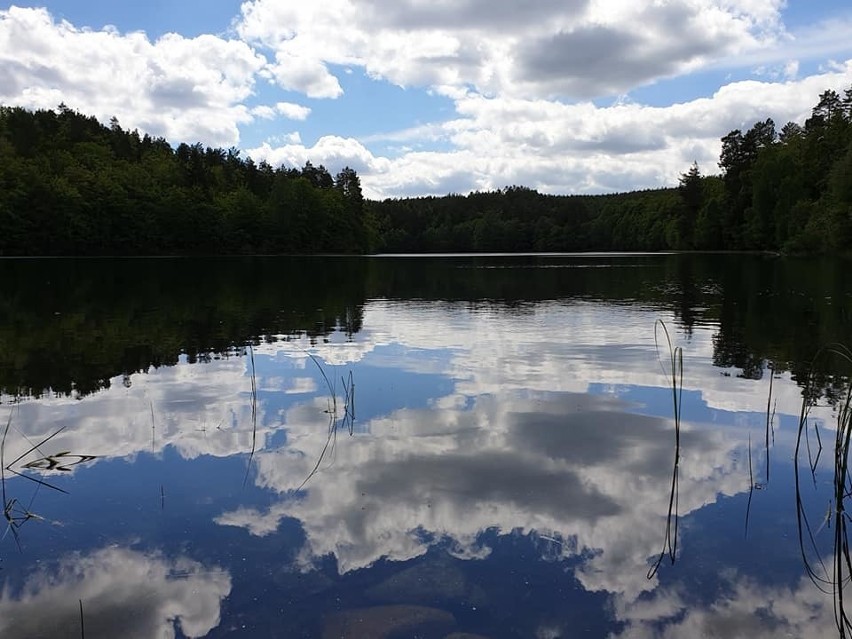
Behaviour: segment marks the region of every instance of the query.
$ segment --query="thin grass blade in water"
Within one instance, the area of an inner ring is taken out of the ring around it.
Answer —
[[[675,431],[675,446],[670,495],[666,523],[663,547],[658,558],[648,571],[647,578],[652,579],[658,571],[661,564],[667,556],[673,565],[676,559],[677,547],[679,486],[680,434],[683,381],[683,352],[681,347],[674,347],[665,323],[661,320],[656,321],[654,334],[655,344],[661,368],[669,381],[672,390],[673,412]],[[660,355],[659,329],[662,329],[668,348],[669,370],[667,370]]]
[[[326,440],[315,464],[303,481],[296,489],[300,491],[318,471],[327,455],[334,455],[338,428],[344,428],[348,430],[350,436],[354,435],[355,407],[355,385],[352,371],[349,371],[348,378],[340,377],[344,391],[344,406],[342,419],[338,419],[338,409],[336,391],[319,360],[312,353],[305,351],[318,368],[325,382],[330,395],[328,402],[329,407],[326,411],[329,416]]]
[[[754,491],[754,482],[752,460],[751,435],[749,432],[748,441],[748,458],[749,480],[749,494],[745,517],[745,529],[744,536],[747,538],[751,505]]]
[[[250,359],[251,371],[251,412],[252,434],[252,444],[247,466],[246,473],[244,477],[243,487],[245,487],[250,471],[253,458],[256,451],[257,437],[257,390],[255,364],[252,345],[248,345],[248,351]]]
[[[814,462],[811,455],[808,433],[810,410],[819,394],[816,382],[816,365],[819,359],[833,356],[848,368],[852,368],[852,351],[841,345],[832,345],[822,349],[815,355],[803,394],[794,458],[795,481],[799,546],[806,572],[818,589],[833,596],[835,622],[841,638],[852,635],[852,621],[846,611],[845,588],[852,580],[852,558],[850,554],[847,525],[850,517],[846,512],[846,499],[850,496],[849,456],[852,433],[852,387],[848,386],[845,397],[835,408],[837,416],[832,484],[833,494],[823,523],[815,533],[810,523],[804,501],[799,475],[801,443],[804,437],[808,453],[809,470],[814,478],[819,455]],[[834,525],[832,533],[834,554],[830,569],[821,556],[816,536],[825,527],[831,528],[832,520]]]

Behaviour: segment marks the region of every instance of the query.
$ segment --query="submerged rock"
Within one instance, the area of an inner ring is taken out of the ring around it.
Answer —
[[[419,563],[411,567],[401,570],[387,579],[367,590],[366,594],[373,600],[394,603],[413,603],[430,604],[444,602],[467,604],[475,606],[484,606],[486,598],[484,591],[477,584],[470,584],[461,570],[450,560],[442,560]]]
[[[326,619],[323,631],[323,639],[391,639],[402,636],[409,636],[428,637],[433,636],[437,638],[443,637],[455,627],[455,617],[448,612],[435,608],[410,605],[391,605],[348,610],[333,614]]]

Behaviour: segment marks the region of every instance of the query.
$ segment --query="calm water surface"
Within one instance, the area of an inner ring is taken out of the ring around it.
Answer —
[[[837,527],[833,514],[833,448],[837,400],[845,398],[846,379],[827,363],[817,365],[819,394],[795,470],[794,459],[803,389],[820,345],[852,342],[850,263],[751,256],[606,255],[407,258],[301,258],[0,261],[0,426],[3,430],[3,532],[0,541],[0,637],[80,637],[82,620],[86,637],[533,637],[838,637],[831,584]],[[669,351],[659,319],[684,355],[678,467]],[[817,575],[807,575],[800,543]]]

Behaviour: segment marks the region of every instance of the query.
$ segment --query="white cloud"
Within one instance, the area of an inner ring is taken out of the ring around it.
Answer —
[[[772,116],[779,128],[788,121],[804,121],[822,91],[829,87],[840,91],[852,83],[852,59],[834,70],[793,81],[743,81],[725,85],[711,96],[658,108],[621,100],[612,106],[597,106],[588,102],[569,104],[551,100],[485,96],[470,92],[455,95],[457,118],[438,124],[371,138],[373,142],[432,138],[451,146],[447,151],[410,150],[397,157],[378,156],[357,140],[326,135],[312,147],[292,143],[278,148],[265,144],[248,154],[274,164],[303,165],[307,159],[337,169],[348,163],[360,173],[366,196],[373,198],[486,190],[519,183],[549,193],[591,193],[673,185],[693,161],[698,161],[704,174],[716,173],[721,137],[731,130],[750,128],[755,122]],[[796,73],[794,64],[787,72]]]
[[[291,60],[302,76],[285,86],[312,95],[339,96],[334,74],[339,65],[362,67],[368,75],[406,87],[428,87],[454,100],[458,118],[385,135],[384,140],[443,142],[447,150],[427,150],[414,144],[392,156],[357,148],[355,164],[368,197],[435,195],[520,184],[555,193],[593,193],[672,185],[694,160],[707,172],[715,172],[721,137],[734,128],[750,127],[755,120],[773,117],[779,124],[803,117],[824,88],[846,86],[852,79],[852,65],[793,83],[738,83],[721,88],[713,96],[660,108],[627,103],[604,107],[576,100],[599,95],[619,95],[658,80],[705,69],[750,65],[763,68],[770,78],[795,79],[799,59],[851,51],[840,20],[790,34],[781,21],[782,0],[706,0],[648,3],[578,0],[570,3],[538,0],[533,7],[505,2],[483,4],[480,0],[446,3],[335,0],[329,3],[287,6],[268,0],[245,2],[236,29],[248,41]],[[253,151],[270,161],[301,165],[306,159],[333,165],[356,152],[345,139],[328,137],[315,147],[258,148]],[[373,134],[370,149],[384,137]]]
[[[277,115],[281,115],[288,119],[295,120],[305,120],[311,114],[311,109],[305,106],[289,102],[277,102],[274,107],[266,105],[260,105],[252,108],[250,112],[253,116],[269,120],[274,119]]]
[[[312,98],[335,98],[340,96],[343,91],[336,77],[331,74],[321,62],[304,57],[284,54],[280,52],[276,54],[276,63],[267,67],[265,71],[281,88],[288,90],[299,91]]]
[[[254,116],[260,118],[270,120],[268,119],[273,119],[276,115],[276,110],[268,105],[260,105],[251,109],[250,113]]]
[[[796,60],[789,60],[784,66],[784,75],[786,78],[791,80],[797,78],[799,71],[799,62]]]
[[[294,120],[304,120],[311,114],[311,108],[288,102],[278,102],[275,107],[278,112],[286,117],[286,118]]]
[[[355,139],[336,136],[322,136],[313,147],[306,147],[297,139],[277,148],[265,143],[259,147],[247,150],[246,154],[258,162],[264,160],[274,166],[283,165],[301,167],[308,161],[316,165],[321,164],[334,173],[347,166],[364,175],[380,173],[388,170],[390,163],[388,159],[374,156],[365,146]]]
[[[425,3],[419,0],[337,0],[321,3],[284,4],[268,0],[244,2],[236,29],[243,39],[275,51],[276,63],[270,71],[283,87],[318,97],[338,97],[340,89],[329,65],[361,65],[370,76],[383,78],[401,86],[473,86],[478,92],[507,95],[586,97],[620,91],[694,69],[714,59],[758,49],[784,34],[779,19],[780,2],[720,2],[713,0],[676,0],[662,4],[584,0],[568,2],[541,0],[526,4],[474,1]]]
[[[189,39],[176,34],[167,34],[153,42],[142,32],[122,34],[110,27],[97,31],[77,28],[65,21],[55,21],[45,9],[27,9],[14,7],[0,11],[0,102],[31,108],[55,108],[60,102],[106,122],[114,115],[125,128],[139,128],[154,135],[163,136],[174,142],[184,141],[229,146],[239,141],[238,125],[250,122],[253,114],[242,104],[252,93],[256,75],[267,61],[243,42],[205,35]]]
[[[0,633],[6,636],[31,637],[54,636],[75,636],[79,634],[80,610],[78,601],[82,601],[85,631],[93,636],[125,637],[129,639],[147,639],[151,637],[174,638],[176,624],[184,637],[202,637],[219,625],[221,601],[231,592],[230,574],[216,567],[208,567],[187,558],[169,559],[124,548],[110,547],[85,555],[71,555],[59,561],[58,566],[46,566],[27,578],[21,592],[14,595],[5,590],[0,597]]]
[[[250,368],[247,358],[232,356],[201,364],[180,364],[131,375],[129,388],[124,387],[121,376],[112,380],[109,388],[81,398],[57,396],[21,400],[2,413],[3,425],[10,418],[12,429],[4,448],[7,461],[25,454],[33,444],[50,438],[48,444],[23,456],[12,469],[27,472],[24,466],[44,456],[68,450],[73,455],[94,456],[93,460],[68,468],[73,472],[107,459],[131,459],[141,453],[158,455],[170,447],[187,460],[204,455],[223,457],[248,454],[253,445],[255,425],[252,421]],[[309,361],[306,348],[319,353],[308,341],[290,339],[285,342],[258,345],[254,350],[256,358],[277,359],[275,374],[265,375],[256,374],[256,386],[263,391],[294,395],[319,394],[317,414],[326,419],[327,389],[305,374],[305,368],[316,366]],[[344,366],[357,361],[381,342],[323,343],[321,356],[327,371],[336,380],[334,365]],[[258,448],[263,448],[271,435],[287,427],[276,412],[260,400],[256,407],[256,439]],[[16,496],[30,487],[28,482],[6,478]],[[47,472],[48,481],[58,474]]]
[[[312,146],[303,145],[299,130],[270,139],[246,154],[274,163],[301,167],[308,160],[336,171],[348,164],[360,173],[365,194],[372,198],[464,192],[521,184],[551,193],[593,193],[672,185],[694,160],[707,172],[715,172],[721,135],[771,115],[778,124],[804,117],[824,88],[845,89],[852,81],[847,19],[835,18],[791,33],[781,22],[782,0],[676,0],[665,3],[589,0],[537,0],[532,4],[475,1],[426,3],[419,0],[336,0],[320,3],[286,3],[256,0],[243,3],[234,25],[235,41],[206,34],[192,39],[170,33],[152,42],[143,32],[121,33],[109,26],[97,32],[53,19],[45,9],[10,8],[0,12],[0,101],[35,108],[54,108],[60,101],[106,122],[115,115],[123,126],[182,141],[228,146],[239,142],[240,128],[279,116],[301,122],[313,114],[308,106],[288,101],[248,107],[258,79],[317,99],[342,96],[338,74],[360,70],[375,80],[431,91],[454,101],[456,114],[448,120],[356,139],[346,135],[321,135]],[[729,68],[753,68],[774,81],[729,83],[710,96],[668,106],[650,107],[622,99],[609,107],[584,100],[597,95],[623,96],[639,86],[696,71]],[[800,61],[820,59],[827,70],[800,80]],[[405,141],[407,148],[378,151],[379,142]]]
[[[824,61],[834,59],[847,60],[852,49],[849,38],[852,21],[848,16],[828,19],[802,28],[794,32],[784,32],[780,37],[760,48],[715,60],[709,67],[714,68],[739,68],[760,65],[781,65],[792,59]]]

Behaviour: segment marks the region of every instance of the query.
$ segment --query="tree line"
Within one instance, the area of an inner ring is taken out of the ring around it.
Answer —
[[[845,250],[852,235],[852,87],[841,96],[831,89],[822,93],[810,116],[802,125],[792,122],[785,124],[779,132],[771,118],[758,122],[744,133],[736,129],[723,138],[719,165],[723,172],[720,192],[705,197],[701,207],[690,210],[696,221],[693,243],[699,247],[723,242],[732,248],[779,249],[800,252]],[[688,176],[681,180],[681,189],[692,179]]]
[[[852,87],[841,96],[834,91],[824,91],[805,123],[786,123],[779,132],[771,118],[756,123],[747,131],[733,130],[721,139],[720,175],[703,176],[696,163],[682,175],[676,188],[596,196],[552,196],[515,186],[491,192],[390,200],[372,204],[382,250],[390,252],[492,251],[723,250],[772,250],[802,253],[843,251],[852,239]]]
[[[124,130],[114,118],[108,127],[61,104],[56,111],[0,107],[0,255],[81,255],[259,253],[363,253],[370,249],[359,175],[348,167],[333,177],[326,168],[308,163],[301,169],[277,167],[241,158],[239,150],[181,144],[174,148],[164,139]]]
[[[704,176],[695,164],[680,177],[678,187],[598,196],[553,196],[520,186],[470,194],[365,201],[357,173],[348,167],[333,177],[326,168],[308,163],[301,169],[278,167],[241,158],[238,150],[182,144],[174,148],[164,139],[124,130],[115,119],[108,127],[61,104],[57,111],[0,107],[0,255],[35,255],[434,252],[483,252],[656,250],[771,250],[805,253],[843,251],[852,239],[852,87],[842,94],[826,90],[804,123],[786,123],[779,132],[771,119],[760,121],[744,132],[735,129],[721,139],[720,174]]]

